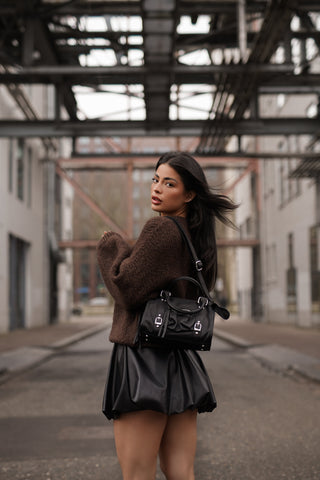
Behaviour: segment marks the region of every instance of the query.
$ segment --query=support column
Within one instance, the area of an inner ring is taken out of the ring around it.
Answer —
[[[240,57],[242,61],[246,61],[247,49],[247,41],[246,18],[246,0],[238,0],[237,10],[238,24],[238,42],[240,53]]]
[[[73,275],[73,281],[74,291],[73,300],[75,304],[79,303],[80,301],[80,295],[79,290],[81,283],[80,274],[81,276],[80,267],[80,250],[76,250],[75,252],[74,250],[73,263],[73,270],[74,268]]]
[[[320,177],[319,175],[316,179],[316,211],[317,219],[316,217],[317,224],[319,227],[320,229]]]
[[[97,295],[96,290],[97,292],[97,280],[96,267],[97,263],[96,258],[96,253],[95,249],[89,249],[89,299],[96,297]]]

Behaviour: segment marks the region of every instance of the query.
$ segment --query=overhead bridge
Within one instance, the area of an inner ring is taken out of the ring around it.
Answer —
[[[163,136],[177,137],[192,136],[196,139],[193,149],[194,153],[224,153],[231,137],[238,137],[237,150],[242,150],[242,137],[267,135],[309,135],[317,142],[320,129],[319,114],[310,119],[305,112],[297,112],[293,118],[263,118],[260,105],[262,96],[269,94],[313,95],[317,99],[320,92],[320,72],[311,67],[312,57],[307,53],[308,42],[312,41],[315,49],[319,51],[320,37],[315,17],[320,11],[319,0],[236,0],[224,1],[158,0],[106,1],[86,0],[74,2],[63,2],[56,0],[28,1],[12,0],[0,2],[0,84],[5,85],[24,111],[25,122],[2,117],[0,124],[0,137],[13,136],[51,138],[90,136],[110,137]],[[139,101],[142,119],[137,120],[129,112],[125,121],[102,118],[92,120],[79,110],[79,88],[85,88],[94,93],[110,92],[110,85],[125,88],[122,94]],[[55,105],[53,118],[40,117],[22,101],[21,84],[43,84],[55,86]],[[204,109],[188,101],[199,97],[205,91],[210,99]],[[98,52],[108,54],[113,60],[93,61]],[[201,32],[196,28],[205,15],[209,26]],[[104,28],[93,27],[98,18],[104,20]],[[189,31],[182,28],[186,17],[190,21]],[[297,61],[295,51],[298,47],[301,54]],[[192,117],[202,111],[195,122]],[[67,117],[61,115],[62,109],[66,112]],[[193,61],[187,59],[193,54]]]

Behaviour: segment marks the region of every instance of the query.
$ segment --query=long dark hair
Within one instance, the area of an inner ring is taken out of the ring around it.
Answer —
[[[204,265],[204,270],[203,272],[209,287],[214,286],[217,276],[217,251],[215,229],[215,220],[217,219],[230,226],[234,226],[231,220],[227,217],[227,213],[229,213],[237,207],[227,196],[215,193],[209,186],[203,170],[197,161],[189,154],[185,152],[177,152],[175,151],[166,153],[159,158],[156,167],[156,171],[161,164],[168,163],[180,176],[183,182],[186,191],[192,191],[196,193],[194,199],[188,203],[187,216],[187,222],[195,249]]]

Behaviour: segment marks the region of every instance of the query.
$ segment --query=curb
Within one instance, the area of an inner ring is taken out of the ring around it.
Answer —
[[[79,332],[75,334],[58,341],[53,343],[48,346],[48,348],[56,350],[57,349],[61,349],[73,344],[81,340],[91,336],[104,330],[107,329],[108,326],[106,322],[102,323],[104,324],[99,324]]]
[[[22,347],[18,349],[0,354],[0,384],[3,383],[13,376],[35,367],[44,362],[55,355],[57,351],[61,350],[71,345],[96,334],[108,328],[108,324],[104,323],[89,328],[72,335],[47,346],[37,347]]]
[[[301,353],[295,350],[281,346],[277,344],[253,344],[242,338],[215,328],[214,333],[216,337],[226,342],[239,348],[246,349],[251,356],[258,360],[261,364],[279,372],[286,373],[293,372],[300,375],[305,378],[314,382],[320,383],[320,361],[313,357]]]
[[[214,328],[214,336],[233,345],[237,347],[246,349],[251,347],[254,346],[253,344],[244,339],[229,333],[222,331],[217,328]]]

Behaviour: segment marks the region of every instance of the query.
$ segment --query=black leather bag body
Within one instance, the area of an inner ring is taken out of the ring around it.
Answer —
[[[197,257],[192,244],[180,224],[173,217],[167,217],[175,222],[188,246],[196,267],[199,281],[191,277],[186,276],[175,279],[171,282],[168,288],[161,291],[159,298],[153,299],[148,301],[140,318],[138,335],[141,346],[156,346],[166,348],[177,348],[199,350],[210,350],[212,341],[215,314],[217,313],[226,320],[229,316],[229,312],[215,303],[211,298],[201,272],[202,268],[202,263]],[[181,280],[191,282],[198,288],[200,295],[197,300],[177,297],[173,296],[171,290],[175,283]]]

